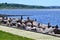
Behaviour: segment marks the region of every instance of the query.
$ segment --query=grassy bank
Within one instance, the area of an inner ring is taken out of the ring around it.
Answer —
[[[4,32],[0,30],[0,40],[34,40],[29,38],[28,38],[15,35],[5,32]]]

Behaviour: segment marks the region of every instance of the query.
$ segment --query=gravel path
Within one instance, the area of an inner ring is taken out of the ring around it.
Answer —
[[[37,40],[60,40],[60,38],[58,37],[56,37],[52,36],[39,33],[32,32],[23,30],[12,28],[4,26],[0,26],[0,30],[11,33],[16,35],[23,36],[29,38],[31,38]]]

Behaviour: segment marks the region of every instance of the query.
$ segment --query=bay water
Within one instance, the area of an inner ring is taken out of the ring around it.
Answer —
[[[4,14],[13,15],[32,15],[28,17],[30,17],[30,19],[37,19],[37,22],[44,24],[48,24],[46,23],[50,22],[52,26],[53,25],[57,25],[58,24],[60,28],[60,9],[1,9],[0,12],[0,14]],[[20,16],[15,16],[15,18],[20,18]],[[23,18],[25,19],[29,16],[25,16]]]

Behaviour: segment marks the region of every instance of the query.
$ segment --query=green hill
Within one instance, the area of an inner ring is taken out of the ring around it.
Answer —
[[[6,3],[0,3],[0,9],[35,9],[46,8],[43,6],[34,6],[30,5],[18,4],[14,4],[10,3],[12,4]]]
[[[0,9],[47,9],[56,8],[60,8],[60,6],[35,6],[29,5],[19,4],[7,3],[0,3]]]

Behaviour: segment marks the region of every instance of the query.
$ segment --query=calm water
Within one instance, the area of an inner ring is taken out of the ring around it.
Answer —
[[[12,9],[14,10],[10,9],[9,10],[5,9],[7,10],[0,10],[0,14],[8,14],[13,15],[11,14],[15,15],[19,15],[17,14],[22,15],[33,15],[29,17],[32,19],[35,19],[36,18],[38,22],[46,24],[49,22],[52,24],[50,25],[54,25],[58,24],[60,27],[60,9],[56,9],[52,10],[51,8],[51,10],[47,9],[49,10],[45,9],[41,10],[42,9],[38,10],[40,9],[35,10],[37,9],[33,10],[35,9],[31,10],[33,9],[28,10],[22,9],[24,10],[20,9]],[[24,16],[24,20],[26,17],[27,16]],[[15,18],[19,18],[21,17],[17,17]]]

